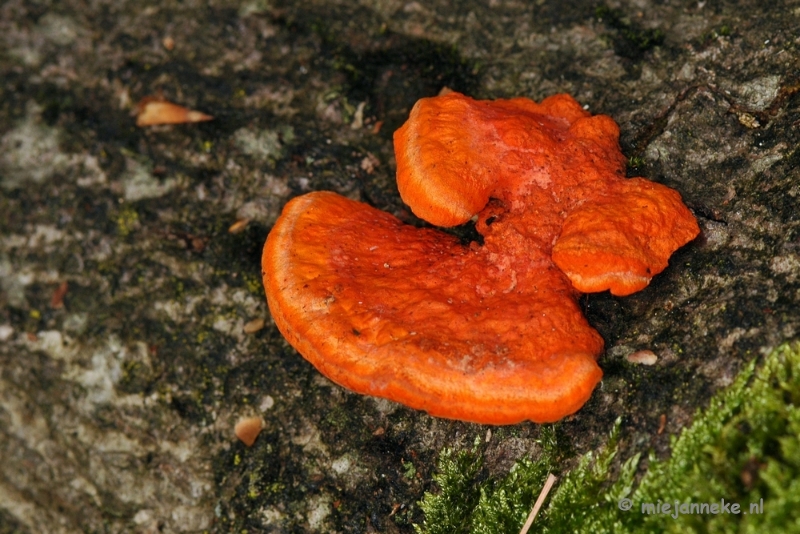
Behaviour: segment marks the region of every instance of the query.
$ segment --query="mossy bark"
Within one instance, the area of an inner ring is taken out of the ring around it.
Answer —
[[[593,2],[360,1],[188,1],[91,3],[8,0],[0,6],[0,446],[0,532],[238,531],[295,532],[411,532],[441,448],[464,450],[480,438],[485,476],[505,473],[519,458],[539,456],[541,427],[531,424],[494,428],[436,419],[388,403],[350,394],[326,381],[283,341],[273,324],[247,335],[242,326],[255,318],[269,318],[259,283],[259,255],[266,235],[287,199],[310,190],[332,190],[370,203],[418,225],[396,195],[391,137],[416,99],[448,87],[482,98],[570,93],[593,112],[609,114],[621,125],[623,149],[640,174],[679,190],[699,219],[703,236],[674,255],[670,267],[644,291],[623,299],[594,294],[582,300],[591,322],[605,338],[604,381],[582,411],[560,424],[559,454],[566,459],[601,446],[617,418],[621,416],[619,460],[651,446],[660,456],[712,394],[767,349],[799,335],[800,272],[797,200],[800,171],[798,7],[790,2],[615,2],[600,13]],[[157,95],[216,117],[211,123],[138,129],[131,113],[140,97]],[[251,449],[234,441],[232,428],[240,415],[263,414],[267,427]],[[624,356],[638,349],[650,349],[660,357],[653,367],[634,366]],[[235,234],[227,228],[242,218],[251,222]]]

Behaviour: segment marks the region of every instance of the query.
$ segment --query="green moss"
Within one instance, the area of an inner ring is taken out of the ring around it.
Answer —
[[[564,533],[601,532],[738,532],[742,533],[800,531],[800,344],[783,345],[767,356],[761,368],[755,372],[755,361],[747,366],[732,385],[716,394],[707,409],[697,413],[693,424],[672,441],[672,457],[661,461],[650,455],[648,468],[637,485],[635,480],[640,454],[636,454],[614,469],[620,434],[619,420],[615,425],[605,446],[596,453],[584,454],[577,467],[562,476],[530,532]],[[481,459],[476,450],[456,453],[448,449],[442,451],[434,480],[441,490],[437,493],[427,493],[420,504],[426,516],[423,525],[414,525],[419,534],[474,532],[518,532],[549,471],[557,474],[561,459],[553,455],[558,449],[553,442],[542,441],[543,452],[537,460],[522,459],[504,478],[480,480]],[[691,504],[717,504],[721,513],[692,513]],[[647,505],[670,504],[668,513],[647,513]],[[674,514],[676,500],[685,513]],[[620,503],[633,506],[624,511]]]
[[[116,218],[116,222],[117,232],[120,237],[126,237],[132,233],[139,225],[139,216],[137,211],[129,204],[125,204],[121,208]]]
[[[761,369],[755,374],[754,362],[747,366],[733,384],[715,396],[707,410],[697,415],[692,426],[673,441],[671,460],[661,462],[652,461],[650,469],[631,498],[637,506],[630,516],[645,525],[663,525],[665,531],[676,532],[700,528],[712,532],[774,532],[800,529],[800,410],[800,344],[785,344],[767,356]],[[664,516],[642,514],[640,503],[661,501],[703,503],[719,502],[723,498],[728,502],[739,503],[743,512],[750,512],[750,503],[763,503],[763,513],[700,515],[683,515],[666,523]]]
[[[438,494],[426,493],[420,505],[426,517],[422,525],[414,525],[416,532],[420,534],[456,534],[469,532],[472,522],[472,516],[480,498],[480,489],[474,480],[482,466],[482,459],[473,451],[462,451],[456,452],[451,449],[442,449],[437,466],[438,471],[432,478],[441,490]]]
[[[257,487],[260,483],[261,479],[259,475],[259,470],[249,471],[248,476],[249,481],[248,486],[248,496],[250,499],[254,499],[258,497],[261,493]]]
[[[243,272],[241,275],[246,287],[247,291],[251,294],[259,297],[263,297],[264,291],[263,284],[261,278],[255,274],[247,272]]]
[[[334,429],[337,431],[341,431],[351,424],[351,412],[341,406],[336,406],[329,411],[325,416],[324,421]]]
[[[713,28],[709,31],[705,33],[701,36],[701,40],[703,43],[707,43],[713,40],[715,40],[721,37],[731,37],[733,33],[733,29],[727,24],[723,24]]]
[[[406,479],[413,480],[416,474],[416,468],[411,460],[403,463],[403,475]]]
[[[636,169],[644,167],[645,163],[645,159],[641,156],[630,156],[628,163],[628,167],[631,168]]]
[[[483,482],[478,482],[483,465],[477,441],[472,450],[455,452],[449,449],[444,449],[440,455],[437,474],[432,477],[441,490],[438,494],[427,492],[420,504],[425,516],[424,524],[414,526],[419,534],[458,533],[490,533],[519,531],[548,473],[553,470],[563,451],[557,440],[557,425],[542,426],[539,442],[543,452],[535,463],[527,458],[514,465],[508,475],[500,480],[488,479]]]

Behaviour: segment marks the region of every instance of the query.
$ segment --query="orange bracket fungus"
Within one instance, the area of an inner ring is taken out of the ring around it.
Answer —
[[[586,402],[603,375],[595,360],[603,350],[603,339],[586,321],[577,302],[581,293],[609,290],[613,295],[627,295],[645,288],[652,277],[666,268],[670,254],[699,234],[698,225],[676,191],[642,178],[624,178],[625,161],[618,144],[619,128],[608,116],[592,116],[568,95],[556,95],[537,103],[525,98],[479,102],[456,92],[418,101],[405,124],[394,134],[398,188],[403,199],[416,215],[437,226],[455,226],[473,219],[484,241],[466,246],[445,232],[408,226],[389,214],[330,192],[314,192],[293,199],[286,206],[265,243],[262,264],[267,300],[275,323],[291,345],[332,381],[357,392],[387,398],[436,416],[489,424],[510,424],[522,421],[553,422],[575,412]]]

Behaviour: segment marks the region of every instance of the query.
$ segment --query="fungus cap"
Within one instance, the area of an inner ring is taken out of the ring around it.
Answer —
[[[609,117],[589,115],[571,96],[557,95],[538,103],[523,98],[479,102],[457,92],[420,100],[394,138],[400,196],[418,216],[443,227],[461,224],[477,214],[476,230],[483,236],[483,244],[463,245],[447,233],[405,225],[389,214],[329,192],[310,193],[289,201],[268,237],[261,262],[269,308],[280,331],[299,352],[332,381],[358,392],[384,397],[438,416],[483,423],[552,422],[577,411],[586,401],[603,374],[595,362],[603,347],[602,339],[588,324],[576,303],[581,291],[609,291],[620,296],[644,288],[653,276],[665,268],[670,254],[698,234],[697,223],[674,190],[640,179],[625,180],[616,124]]]
[[[620,173],[625,161],[618,147],[619,128],[608,116],[590,116],[571,96],[563,94],[551,96],[540,103],[524,98],[477,101],[455,91],[442,96],[422,99],[416,103],[407,121],[394,135],[398,187],[401,197],[417,216],[437,226],[449,227],[465,223],[485,206],[490,198],[505,190],[515,196],[534,185],[546,188],[555,178],[567,184],[566,176],[553,176],[553,172],[571,170],[583,175],[583,166],[590,165],[592,172]],[[573,155],[579,156],[572,165],[568,158]],[[591,161],[593,153],[602,156]]]
[[[388,398],[436,416],[493,424],[510,424],[528,419],[539,422],[553,422],[580,409],[603,374],[594,360],[602,348],[602,339],[585,321],[564,275],[551,266],[542,270],[523,265],[515,266],[501,274],[487,255],[464,246],[449,234],[405,225],[391,215],[329,192],[314,192],[290,200],[266,241],[262,265],[267,298],[274,321],[287,340],[322,373],[338,384],[361,393]]]
[[[551,257],[581,293],[609,290],[620,297],[641,290],[668,265],[669,255],[699,234],[698,224],[675,190],[641,178],[624,179],[625,159],[618,145],[619,129],[612,119],[603,115],[590,116],[572,97],[563,94],[551,96],[538,104],[525,98],[479,102],[455,91],[444,96],[422,99],[413,107],[408,121],[394,134],[398,188],[402,197],[416,215],[438,226],[451,226],[464,223],[485,207],[490,197],[500,199],[509,213],[536,213],[536,217],[525,221],[530,225],[557,231],[543,237],[555,239]]]

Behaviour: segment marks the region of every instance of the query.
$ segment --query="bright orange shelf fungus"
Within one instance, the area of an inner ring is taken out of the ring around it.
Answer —
[[[420,100],[394,137],[398,186],[402,197],[416,215],[442,227],[462,224],[477,214],[476,228],[484,240],[466,247],[447,233],[405,225],[389,214],[330,192],[313,192],[289,201],[266,241],[261,265],[269,308],[280,331],[299,352],[332,381],[357,392],[387,398],[436,416],[489,424],[556,421],[579,410],[603,375],[595,360],[603,350],[603,338],[586,322],[576,301],[582,292],[610,290],[614,295],[626,295],[644,288],[653,276],[665,268],[670,254],[700,233],[696,221],[674,190],[640,178],[624,179],[625,161],[618,144],[619,127],[608,116],[592,116],[568,95],[555,95],[538,104],[525,98],[481,102],[455,92]]]

